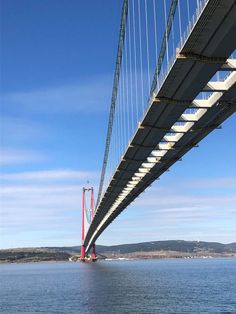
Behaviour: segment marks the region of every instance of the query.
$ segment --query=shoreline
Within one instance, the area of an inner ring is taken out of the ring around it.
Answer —
[[[236,243],[223,244],[218,242],[188,241],[182,240],[167,240],[165,241],[156,241],[128,244],[116,245],[112,246],[96,245],[98,260],[132,260],[163,259],[200,259],[223,258],[236,258]],[[81,247],[79,246],[69,247],[30,247],[10,249],[0,249],[0,264],[25,263],[52,262],[76,262],[79,260]]]
[[[155,257],[129,257],[125,256],[121,257],[114,257],[98,258],[97,262],[110,261],[122,261],[149,260],[175,260],[179,259],[186,260],[195,260],[200,259],[198,260],[213,259],[236,259],[236,255],[225,255],[211,256],[213,255],[205,256],[199,256],[195,255],[197,256],[181,256],[175,257],[171,256]],[[22,260],[18,259],[20,260],[8,261],[0,261],[0,265],[11,264],[28,264],[33,263],[31,264],[42,263],[80,263],[80,260],[69,260],[71,259],[65,260]]]

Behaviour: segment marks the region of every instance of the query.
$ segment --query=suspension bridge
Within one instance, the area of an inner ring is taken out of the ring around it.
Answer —
[[[85,259],[85,254],[92,248],[92,258],[96,259],[95,242],[99,236],[112,221],[151,184],[170,168],[176,162],[211,132],[220,127],[223,122],[236,111],[236,0],[123,0],[119,39],[106,143],[97,201],[95,207],[93,193],[90,189],[91,195],[89,226],[85,236],[84,223],[84,213],[88,211],[84,203],[86,190],[83,191],[83,217],[81,259]]]

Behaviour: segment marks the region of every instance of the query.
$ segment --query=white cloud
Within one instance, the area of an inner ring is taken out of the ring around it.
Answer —
[[[77,208],[80,206],[80,202],[78,202],[81,197],[82,186],[81,184],[67,185],[60,185],[52,184],[47,186],[43,185],[24,185],[22,186],[18,185],[6,187],[2,188],[0,193],[1,205],[1,210],[2,214],[4,213],[6,219],[10,213],[15,214],[15,218],[18,219],[22,215],[26,217],[28,215],[30,216],[36,213],[42,215],[46,217],[49,213],[48,210],[58,213],[61,211],[65,211]]]
[[[177,194],[167,191],[163,194],[158,192],[158,190],[156,191],[150,192],[148,196],[145,195],[144,197],[139,199],[135,202],[135,206],[142,207],[150,207],[162,209],[175,208],[189,208],[189,209],[201,206],[209,208],[213,208],[222,206],[223,208],[227,206],[231,208],[236,208],[236,194],[228,195],[201,195],[200,193],[197,195],[190,195],[181,193]]]
[[[216,178],[213,183],[209,178],[202,179],[202,185],[200,185],[198,181],[194,182],[190,180],[181,185],[176,186],[174,183],[172,185],[162,186],[160,190],[157,186],[151,188],[139,198],[137,199],[132,208],[144,214],[144,220],[147,213],[151,219],[158,224],[170,224],[175,223],[180,224],[186,222],[190,223],[203,222],[213,219],[220,219],[220,216],[230,220],[236,218],[236,191],[231,191],[232,183],[236,181],[234,177],[228,178]],[[224,186],[224,193],[219,194],[214,189],[210,189],[213,185],[214,182],[214,187],[220,188]],[[196,184],[195,188],[192,187]]]
[[[109,106],[111,96],[110,92],[112,85],[112,81],[110,77],[96,77],[94,78],[77,84],[53,87],[45,89],[29,91],[16,92],[2,95],[2,104],[6,106],[16,106],[22,110],[30,110],[36,112],[45,112],[49,114],[53,114],[56,112],[82,112],[91,113],[105,111]]]
[[[0,180],[11,181],[40,181],[63,180],[61,181],[70,180],[89,180],[87,179],[93,180],[97,178],[99,174],[96,172],[91,172],[71,170],[67,169],[65,170],[61,169],[63,170],[54,170],[32,171],[27,172],[11,173],[6,173],[0,174]]]
[[[38,162],[46,160],[46,156],[43,154],[42,153],[30,150],[7,149],[2,148],[1,147],[0,160],[0,165],[4,166],[9,165],[18,164],[22,164],[30,162]]]
[[[117,218],[99,239],[99,243],[111,244],[166,239],[175,239],[210,240],[226,242],[234,241],[236,229],[232,227],[236,222],[236,193],[230,192],[220,195],[214,194],[214,190],[207,190],[206,194],[201,194],[201,189],[185,189],[190,183],[186,181],[185,185],[177,190],[173,185],[164,186],[160,189],[156,187],[151,188]],[[2,174],[1,179],[7,180],[0,191],[0,228],[7,244],[12,234],[19,234],[25,239],[33,232],[34,236],[31,243],[37,245],[42,237],[46,237],[49,245],[67,240],[67,245],[73,244],[80,241],[81,203],[81,193],[84,182],[88,175],[92,176],[97,184],[98,174],[68,169],[64,170],[32,171],[28,173]],[[223,184],[227,179],[218,178],[218,182]],[[209,179],[204,179],[205,185]]]
[[[37,237],[40,238],[43,231],[49,238],[51,233],[62,233],[67,234],[72,232],[77,233],[80,228],[81,218],[81,207],[82,189],[88,178],[96,183],[97,179],[97,172],[90,172],[74,170],[65,170],[60,170],[36,171],[17,173],[0,174],[1,185],[0,194],[0,223],[1,237],[8,243],[7,239],[11,238],[12,232],[16,234],[21,234],[29,232],[33,232],[37,243]]]
[[[36,139],[46,136],[48,136],[47,128],[45,125],[41,125],[37,122],[24,118],[14,117],[16,116],[5,115],[1,114],[0,117],[0,132],[4,137],[4,142],[11,142],[15,143],[15,142],[20,140],[25,142],[29,140],[32,140],[32,138]]]
[[[177,184],[173,182],[170,184],[162,184],[160,181],[156,183],[144,193],[115,220],[104,234],[98,239],[99,243],[109,244],[109,240],[111,237],[114,243],[127,243],[143,241],[171,239],[201,240],[210,241],[235,242],[236,236],[236,191],[232,189],[235,179],[233,176],[228,178],[216,178],[213,180],[205,178],[200,181],[185,180],[185,183]],[[218,193],[216,189],[220,189],[221,193]]]
[[[219,189],[217,188],[223,189],[232,188],[236,188],[236,177],[221,177],[219,178],[210,178],[212,179],[205,178],[192,180],[188,180],[188,184],[179,182],[176,184],[177,188],[194,189],[192,188],[203,189]]]

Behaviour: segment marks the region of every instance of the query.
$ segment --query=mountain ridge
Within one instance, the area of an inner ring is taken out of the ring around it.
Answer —
[[[170,257],[174,258],[197,257],[209,256],[210,257],[227,257],[229,256],[236,257],[236,242],[225,244],[218,242],[192,241],[180,240],[166,240],[164,241],[154,241],[116,245],[110,246],[100,245],[96,245],[96,250],[98,255],[115,258],[115,257],[142,258],[161,258]],[[4,249],[0,250],[0,263],[13,262],[26,262],[49,261],[68,261],[71,257],[80,255],[80,246],[72,246],[70,247],[44,247],[26,248]]]

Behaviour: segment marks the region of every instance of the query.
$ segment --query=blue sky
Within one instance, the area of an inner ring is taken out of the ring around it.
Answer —
[[[99,0],[101,1],[53,0],[32,1],[28,0],[14,1],[1,0],[1,40],[0,165],[0,248],[31,246],[59,246],[80,244],[81,190],[88,180],[97,189],[102,163],[115,64],[122,1]],[[200,143],[200,147],[194,149],[164,175],[113,222],[97,241],[101,244],[109,244],[171,239],[199,240],[229,242],[236,241],[236,172],[235,161],[236,145],[235,141],[236,127],[235,115],[223,124],[222,130],[216,130]]]

